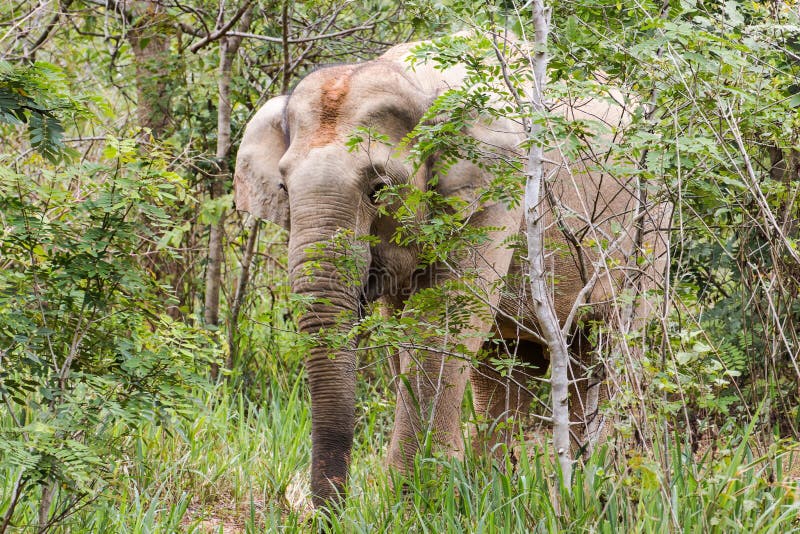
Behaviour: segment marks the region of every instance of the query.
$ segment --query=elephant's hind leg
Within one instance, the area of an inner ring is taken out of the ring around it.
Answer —
[[[573,453],[577,456],[591,453],[592,446],[603,437],[605,430],[604,420],[600,411],[601,406],[609,397],[608,383],[605,379],[603,365],[597,356],[595,351],[583,333],[577,333],[572,345],[571,356],[572,360],[570,368],[570,413]]]
[[[534,398],[530,388],[532,379],[543,375],[547,367],[541,346],[530,341],[490,340],[485,343],[483,352],[489,355],[487,359],[498,359],[512,362],[516,360],[518,365],[510,365],[503,369],[497,370],[487,360],[472,369],[470,377],[473,396],[473,404],[478,423],[473,433],[473,448],[477,454],[491,454],[498,458],[502,457],[506,450],[513,456],[514,443],[528,415],[530,406]]]

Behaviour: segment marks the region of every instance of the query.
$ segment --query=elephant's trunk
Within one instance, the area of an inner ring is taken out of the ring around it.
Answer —
[[[327,207],[315,202],[298,202],[291,205],[292,227],[289,253],[292,291],[307,298],[307,307],[299,321],[300,331],[313,339],[313,346],[306,361],[312,406],[312,449],[311,482],[312,498],[315,506],[324,506],[341,498],[345,491],[353,439],[355,406],[356,362],[353,341],[330,341],[335,335],[346,331],[351,327],[358,311],[360,292],[359,281],[363,280],[370,254],[361,247],[355,247],[355,255],[361,260],[354,264],[348,260],[346,254],[354,254],[354,250],[341,250],[343,241],[333,236],[343,236],[341,228],[353,227],[352,207],[344,209],[336,202]],[[348,267],[356,267],[358,272],[354,273]],[[358,279],[353,283],[353,275]]]

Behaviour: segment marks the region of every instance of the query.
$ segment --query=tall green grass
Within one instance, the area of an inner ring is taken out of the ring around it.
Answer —
[[[785,532],[800,528],[800,489],[794,469],[797,463],[791,448],[781,441],[760,452],[746,430],[725,437],[703,454],[694,453],[679,432],[653,441],[662,445],[651,451],[621,449],[608,442],[576,469],[569,492],[560,484],[548,445],[522,444],[517,465],[468,456],[463,463],[440,458],[419,459],[413,473],[403,478],[386,470],[383,463],[392,414],[392,399],[383,388],[363,381],[360,387],[360,404],[349,496],[340,509],[328,517],[313,513],[303,500],[310,448],[310,410],[302,374],[262,383],[253,398],[224,384],[198,399],[193,416],[177,420],[168,427],[149,426],[138,436],[120,436],[126,455],[116,466],[116,483],[100,492],[100,498],[56,527],[55,532],[97,533],[248,532],[306,532],[318,529],[333,532],[609,532]],[[26,532],[36,521],[36,501],[19,505],[14,522],[17,532]],[[8,505],[13,469],[0,465],[0,515]]]

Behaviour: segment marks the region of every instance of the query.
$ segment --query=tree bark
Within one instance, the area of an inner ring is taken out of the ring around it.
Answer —
[[[167,15],[160,3],[154,0],[139,0],[134,6],[133,12],[137,15],[135,24],[127,34],[135,59],[136,70],[137,114],[138,124],[143,128],[148,128],[156,138],[165,132],[171,118],[171,102],[168,84],[171,70],[170,59],[170,40],[165,21]]]
[[[216,160],[218,165],[217,175],[213,178],[209,188],[210,198],[219,198],[224,192],[224,186],[230,174],[230,169],[227,161],[231,146],[231,114],[230,89],[232,64],[243,38],[235,36],[224,36],[219,41],[218,99]],[[210,231],[204,307],[204,322],[206,327],[216,329],[219,325],[219,298],[221,282],[221,274],[224,251],[223,243],[225,216],[224,210],[219,220],[211,225]],[[248,9],[242,17],[241,24],[245,31],[250,23],[252,10]],[[219,370],[218,364],[212,364],[211,375],[215,380],[218,376]]]
[[[42,485],[42,493],[38,513],[38,517],[37,534],[44,534],[49,528],[50,524],[48,520],[51,506],[55,493],[56,487],[55,482],[50,482]]]
[[[525,192],[525,206],[528,247],[529,272],[534,310],[551,358],[551,386],[553,425],[553,443],[561,469],[563,483],[569,492],[571,487],[572,462],[570,452],[569,379],[569,354],[566,339],[562,332],[546,277],[544,257],[544,228],[543,209],[545,199],[542,193],[543,169],[542,126],[535,118],[530,122],[529,138],[531,142],[528,158],[528,173]],[[533,0],[533,11],[535,34],[535,52],[533,58],[534,85],[531,100],[534,113],[541,114],[545,110],[542,96],[545,83],[548,59],[546,49],[551,12],[542,0]]]
[[[241,266],[241,273],[237,285],[231,310],[229,333],[228,337],[229,349],[229,355],[227,364],[229,368],[233,369],[236,363],[236,358],[238,354],[238,345],[236,333],[238,328],[238,319],[241,309],[249,280],[250,269],[258,234],[260,221],[255,217],[251,216],[246,224],[249,233],[242,259]]]
[[[11,498],[5,514],[0,525],[0,534],[5,534],[9,526],[18,502],[26,483],[23,479],[23,472],[20,472],[17,477],[14,483]]]
[[[131,24],[126,36],[133,53],[136,72],[135,84],[137,97],[136,121],[141,130],[138,138],[145,143],[152,138],[159,139],[169,134],[171,119],[171,99],[170,80],[175,69],[174,60],[170,50],[173,22],[165,11],[164,6],[157,0],[137,0],[130,4],[130,11],[118,11],[124,25]],[[151,267],[157,279],[167,281],[173,289],[172,293],[179,302],[175,305],[169,304],[166,308],[166,313],[174,320],[180,320],[182,315],[181,308],[185,300],[181,280],[184,265],[165,254],[156,254],[151,259]],[[173,295],[165,295],[166,300]]]

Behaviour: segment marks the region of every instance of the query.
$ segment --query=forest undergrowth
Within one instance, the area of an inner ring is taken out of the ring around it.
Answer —
[[[765,442],[744,429],[711,439],[695,448],[678,429],[659,437],[653,450],[617,447],[607,442],[576,468],[569,495],[560,483],[547,436],[521,436],[517,464],[469,456],[463,463],[435,457],[417,462],[413,476],[401,480],[385,468],[384,461],[393,410],[386,393],[387,381],[384,373],[361,382],[350,491],[345,505],[327,520],[311,511],[308,490],[310,412],[299,361],[294,373],[264,374],[256,387],[257,395],[246,395],[224,384],[199,392],[193,408],[167,425],[145,425],[137,435],[120,435],[120,448],[126,451],[113,466],[112,476],[96,502],[77,510],[58,526],[66,532],[164,532],[308,532],[318,523],[333,532],[676,532],[787,532],[798,528],[800,449],[793,442]],[[36,524],[38,498],[34,496],[18,508],[14,527],[24,531]],[[10,495],[14,470],[3,470],[4,494]],[[553,495],[559,491],[562,510],[553,509]]]
[[[547,98],[609,99],[617,86],[632,118],[597,169],[637,184],[637,193],[674,207],[665,272],[648,294],[619,293],[617,305],[650,299],[654,313],[641,329],[622,329],[612,322],[584,324],[614,393],[600,407],[610,431],[590,454],[576,458],[571,480],[562,481],[548,424],[531,422],[510,455],[476,456],[469,445],[464,461],[422,455],[405,478],[385,466],[396,399],[387,361],[391,352],[419,341],[422,328],[411,318],[388,318],[369,305],[345,341],[359,340],[355,438],[347,499],[328,515],[310,508],[311,413],[304,359],[315,340],[301,334],[296,324],[305,303],[290,292],[285,231],[232,210],[233,167],[244,126],[266,99],[287,92],[319,65],[369,60],[397,42],[437,38],[414,52],[418,60],[467,64],[470,83],[435,100],[413,138],[418,156],[478,157],[462,134],[480,113],[546,124],[550,141],[568,156],[594,146],[599,124],[548,114],[500,94],[503,107],[490,102],[488,88],[530,81],[530,62],[509,60],[501,72],[493,40],[509,31],[530,40],[533,27],[527,3],[511,1],[310,1],[38,0],[0,4],[0,533],[343,532],[787,532],[800,530],[800,75],[800,13],[795,2],[652,0],[633,4],[583,1],[552,3]],[[457,250],[470,227],[446,211],[458,203],[419,193],[419,212],[403,215],[419,226],[405,235],[438,260]],[[508,200],[523,188],[525,174],[511,164],[487,193]],[[549,374],[537,383],[533,422],[550,417]],[[468,444],[477,424],[469,389],[462,405],[462,432]],[[351,149],[380,138],[359,129],[350,140]],[[643,268],[652,251],[643,247],[630,269]],[[416,302],[437,303],[434,291]]]

